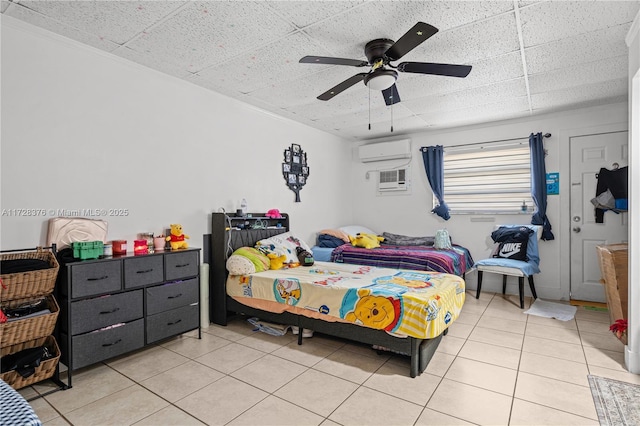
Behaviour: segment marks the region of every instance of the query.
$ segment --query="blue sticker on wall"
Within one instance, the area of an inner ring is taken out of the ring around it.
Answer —
[[[547,195],[558,195],[559,193],[559,172],[554,172],[552,173],[547,173],[546,175]]]

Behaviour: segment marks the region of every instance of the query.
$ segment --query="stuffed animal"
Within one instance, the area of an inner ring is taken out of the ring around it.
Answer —
[[[297,256],[301,266],[312,266],[314,263],[314,259],[311,253],[301,247],[297,247],[296,250]]]
[[[170,236],[166,236],[166,241],[170,242],[171,249],[173,250],[184,249],[188,248],[188,243],[184,240],[191,238],[187,235],[183,234],[182,229],[182,225],[178,224],[170,224]]]
[[[285,266],[284,265],[287,260],[287,256],[285,255],[281,255],[279,256],[274,253],[268,253],[267,256],[270,260],[270,269],[275,270],[281,269]]]
[[[356,247],[361,247],[369,249],[374,248],[380,247],[380,242],[384,240],[384,238],[373,234],[359,233],[354,237],[349,234],[349,239],[352,245]]]

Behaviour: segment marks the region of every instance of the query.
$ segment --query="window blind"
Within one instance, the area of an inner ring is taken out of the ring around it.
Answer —
[[[527,211],[533,211],[533,202],[530,193],[531,189],[530,152],[528,145],[519,143],[508,145],[501,144],[497,147],[484,146],[470,148],[463,151],[445,149],[444,156],[444,198],[452,214],[493,213],[521,213],[524,201]]]

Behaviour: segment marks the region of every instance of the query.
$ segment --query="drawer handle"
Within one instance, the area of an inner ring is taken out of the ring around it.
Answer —
[[[184,264],[179,264],[175,265],[176,268],[180,268],[189,266],[190,264],[191,263],[188,263]]]
[[[113,310],[109,311],[101,311],[100,314],[109,314],[114,313],[118,311],[119,311],[120,308],[118,307],[114,308]]]
[[[148,273],[153,271],[153,268],[149,269],[140,271],[136,271],[137,274],[141,274]]]
[[[108,343],[102,344],[102,347],[108,347],[119,343],[123,340],[121,339],[120,339],[116,340],[116,341],[112,343]]]
[[[169,326],[174,325],[179,323],[183,320],[179,319],[176,321],[174,322],[170,322],[166,324]]]
[[[174,296],[169,296],[166,298],[170,299],[173,299],[178,298],[182,296],[182,293],[180,293]]]
[[[94,278],[88,278],[87,281],[98,281],[103,280],[108,278],[108,275],[105,275],[105,276]]]

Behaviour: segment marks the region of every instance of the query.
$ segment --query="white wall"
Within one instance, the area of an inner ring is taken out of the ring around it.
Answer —
[[[193,246],[202,248],[202,235],[210,232],[210,213],[221,207],[234,212],[243,197],[247,199],[250,211],[265,211],[272,208],[291,213],[291,228],[312,245],[319,229],[346,224],[351,218],[349,195],[344,184],[350,165],[350,145],[333,135],[272,115],[237,101],[2,15],[2,52],[1,209],[44,209],[121,208],[130,210],[127,217],[101,217],[109,222],[108,238],[133,240],[138,232],[160,232],[171,223],[181,223]],[[48,215],[44,217],[17,217],[4,215],[1,219],[1,245],[3,249],[30,247],[45,243]],[[311,173],[307,184],[301,191],[301,203],[294,203],[294,193],[287,188],[281,173],[283,149],[297,142],[307,153]]]
[[[535,277],[536,289],[539,297],[555,300],[569,300],[569,225],[567,221],[569,205],[569,135],[588,134],[590,128],[605,126],[617,129],[627,130],[627,104],[620,103],[592,108],[561,112],[521,119],[454,129],[411,134],[413,157],[411,161],[412,186],[410,195],[378,196],[375,190],[376,175],[372,172],[369,181],[365,176],[367,170],[402,164],[403,160],[363,164],[353,163],[352,178],[354,189],[354,217],[359,218],[359,222],[377,232],[388,232],[411,235],[433,235],[437,229],[447,228],[454,242],[469,248],[475,260],[490,256],[493,243],[489,236],[495,224],[506,223],[530,223],[531,215],[500,215],[496,216],[452,215],[451,220],[445,221],[430,212],[432,208],[432,193],[425,172],[419,147],[435,145],[449,146],[524,137],[525,144],[530,133],[547,132],[553,135],[544,142],[547,151],[546,172],[560,172],[560,195],[548,195],[547,213],[556,240],[540,242],[541,268],[543,272]],[[501,291],[501,277],[491,273],[483,281],[483,289],[490,291]],[[476,289],[476,273],[467,276],[467,286]],[[518,294],[515,280],[508,285],[507,292]]]
[[[629,267],[628,282],[629,286],[628,301],[628,344],[625,349],[625,360],[628,370],[633,373],[640,374],[640,263],[631,259],[637,259],[640,252],[640,225],[638,221],[640,209],[640,198],[635,196],[639,194],[640,176],[640,13],[637,13],[630,31],[626,38],[626,42],[629,48],[629,85],[630,89],[629,106],[630,135],[629,150],[630,162],[629,191],[631,195],[629,202],[629,216],[635,220],[630,220],[629,233]]]

